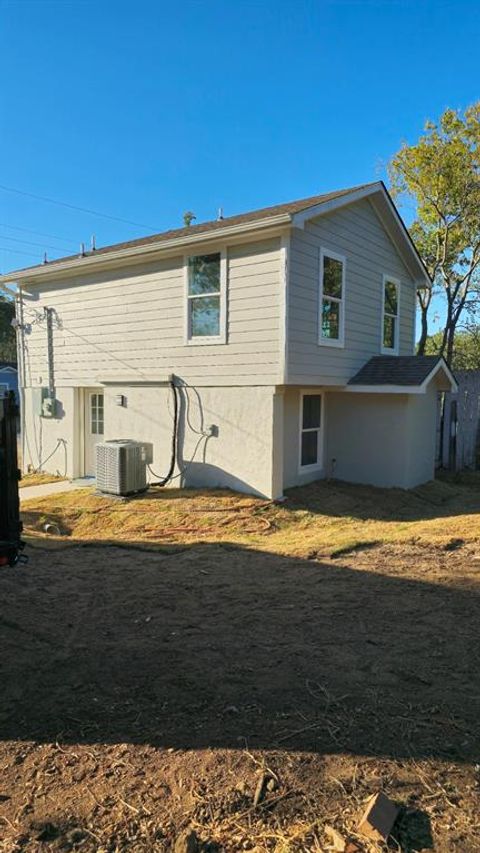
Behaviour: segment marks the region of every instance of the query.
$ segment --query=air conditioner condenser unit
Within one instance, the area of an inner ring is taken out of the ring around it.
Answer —
[[[96,445],[96,480],[97,490],[100,492],[124,497],[145,491],[147,487],[147,465],[153,462],[153,444],[126,439],[104,441]]]

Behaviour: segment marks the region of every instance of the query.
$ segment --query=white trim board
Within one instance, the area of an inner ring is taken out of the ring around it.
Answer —
[[[291,236],[289,232],[281,237],[280,258],[280,322],[281,338],[280,342],[281,352],[281,357],[280,374],[282,378],[282,384],[287,384],[288,378],[288,372],[289,350],[288,346],[289,340],[289,278],[290,250]]]

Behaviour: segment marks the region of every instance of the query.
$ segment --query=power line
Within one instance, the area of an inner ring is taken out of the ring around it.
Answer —
[[[41,255],[40,251],[39,253],[34,253],[27,251],[23,251],[11,249],[12,248],[0,246],[0,251],[4,251],[21,255],[28,255],[28,256],[37,258]]]
[[[58,252],[64,251],[59,247],[27,240],[24,240],[19,238],[11,237],[7,235],[0,234],[0,239],[7,240],[32,246],[37,246],[44,249],[48,248],[54,250]]]
[[[146,228],[150,230],[155,230],[152,226],[148,226],[144,224],[109,215],[67,203],[55,200],[50,198],[13,188],[0,184],[0,190],[7,192],[13,193],[56,205],[75,210],[95,216],[131,225],[137,227]]]
[[[8,228],[14,230],[32,234],[49,238],[54,239],[60,242],[67,244],[75,244],[75,241],[67,238],[59,237],[56,235],[27,228],[19,226],[12,225],[7,223],[0,223],[0,227]]]

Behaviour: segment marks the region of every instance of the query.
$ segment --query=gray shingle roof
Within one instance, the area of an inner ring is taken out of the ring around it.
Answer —
[[[349,380],[348,385],[363,385],[367,386],[378,385],[416,386],[421,385],[440,361],[445,362],[441,356],[374,356]]]
[[[93,255],[97,256],[122,249],[134,248],[152,243],[159,243],[172,239],[187,236],[194,236],[201,233],[214,232],[226,226],[232,226],[252,222],[281,214],[294,214],[319,204],[336,199],[362,189],[375,186],[376,182],[373,182],[321,194],[302,199],[267,207],[228,217],[179,228],[169,230],[144,237],[97,248],[95,252],[87,251],[85,257]],[[48,262],[48,266],[52,267],[57,264],[80,257],[76,254],[55,259]],[[35,269],[44,265],[35,265],[24,269]],[[17,270],[18,273],[24,270]]]

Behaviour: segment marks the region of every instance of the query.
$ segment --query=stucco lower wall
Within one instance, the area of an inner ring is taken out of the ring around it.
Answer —
[[[435,474],[436,438],[438,407],[438,389],[436,383],[432,382],[425,394],[415,395],[409,395],[408,414],[409,421],[408,428],[411,439],[408,446],[408,477],[409,487],[432,480]]]
[[[224,487],[273,497],[273,421],[274,387],[208,388],[185,387],[178,390],[179,403],[178,464],[175,474],[184,469],[182,476],[177,476],[172,485],[188,487]],[[113,386],[105,388],[105,439],[123,437],[152,442],[154,446],[154,462],[152,469],[162,478],[167,472],[170,464],[173,417],[172,391],[167,387],[135,387]],[[122,393],[126,399],[126,408],[115,405],[115,397]],[[212,425],[214,436],[206,438],[202,436]]]
[[[369,484],[381,487],[393,487],[410,488],[434,478],[436,397],[433,389],[426,394],[416,395],[390,394],[328,393],[326,452],[327,463],[332,476],[345,481]]]
[[[283,481],[282,461],[283,403],[281,395],[275,395],[275,386],[233,387],[182,387],[178,389],[179,402],[178,454],[173,487],[224,487],[271,497],[280,497]],[[102,388],[105,398],[105,439],[128,438],[152,442],[154,447],[153,469],[160,480],[167,472],[170,466],[173,423],[172,390],[167,386],[142,386],[114,385]],[[26,451],[25,468],[29,464],[36,468],[54,449],[59,437],[65,441],[42,467],[44,471],[65,473],[70,477],[83,475],[81,457],[82,389],[58,389],[57,394],[60,401],[59,419],[41,419],[35,411],[35,389],[26,389],[26,444],[32,451]],[[125,397],[125,406],[116,405],[117,395]],[[203,436],[211,426],[215,427],[211,437]],[[280,413],[274,421],[274,410]]]
[[[57,388],[57,417],[50,419],[39,416],[41,388],[26,388],[24,392],[24,411],[22,419],[23,433],[22,437],[23,453],[22,468],[24,472],[37,469],[71,478],[81,475],[78,460],[78,448],[76,442],[76,419],[78,415],[78,389],[70,388]]]

